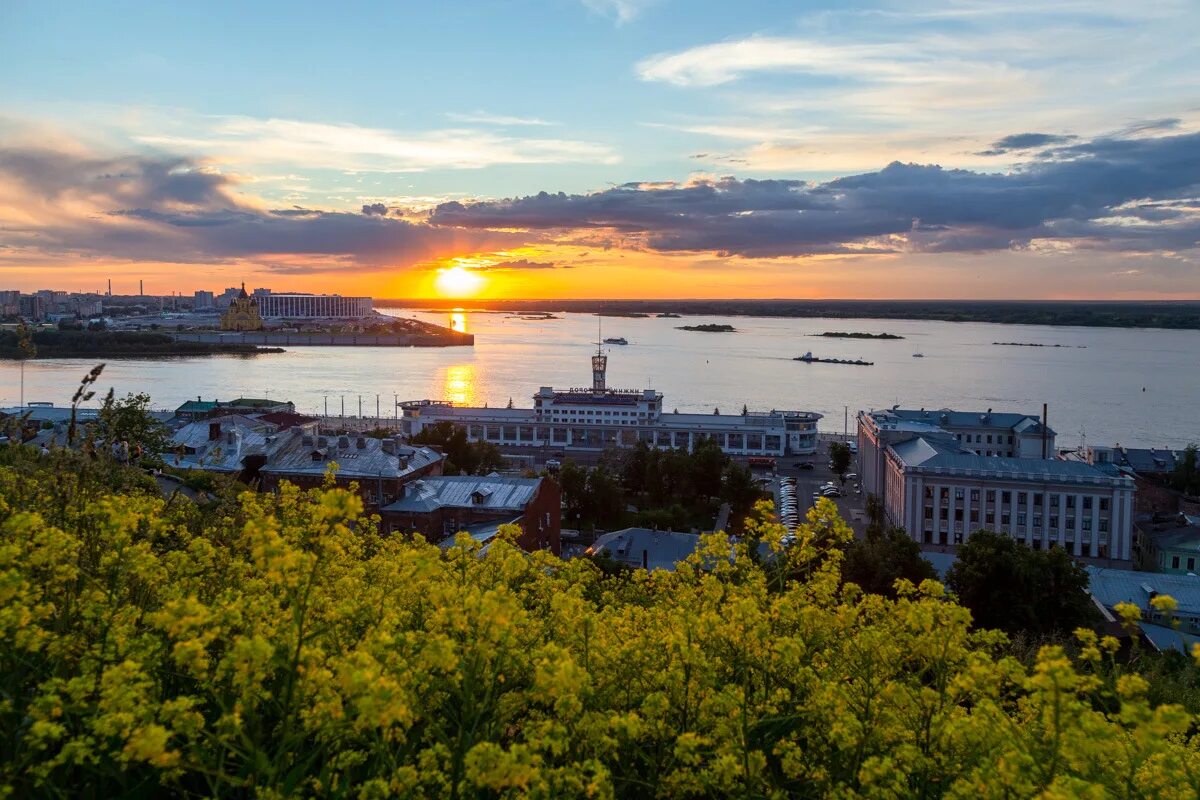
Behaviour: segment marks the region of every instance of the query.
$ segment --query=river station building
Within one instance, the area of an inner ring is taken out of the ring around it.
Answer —
[[[652,389],[634,390],[609,389],[606,385],[607,357],[599,350],[591,357],[593,381],[592,387],[561,390],[543,386],[533,397],[533,408],[487,408],[456,406],[445,402],[426,400],[402,403],[402,430],[411,437],[430,425],[447,421],[462,429],[470,440],[490,442],[502,447],[551,447],[565,451],[600,451],[612,447],[631,447],[640,442],[659,449],[691,449],[703,438],[713,439],[729,455],[762,456],[789,456],[814,454],[817,450],[817,423],[822,415],[814,412],[792,411],[749,412],[737,415],[664,413],[662,394]]]

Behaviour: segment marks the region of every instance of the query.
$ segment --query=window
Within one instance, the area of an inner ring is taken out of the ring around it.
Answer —
[[[1017,494],[1018,500],[1018,505],[1023,506],[1027,505],[1027,493],[1021,492]]]
[[[1035,528],[1041,528],[1043,521],[1043,517],[1039,514],[1035,514],[1033,517],[1033,524]]]
[[[1194,571],[1195,567],[1195,557],[1189,557],[1186,563],[1186,567],[1189,572]]]
[[[1059,526],[1059,517],[1056,515],[1051,515],[1049,519],[1051,529],[1057,529]]]
[[[1068,495],[1066,498],[1066,509],[1075,509],[1075,497],[1072,495]]]
[[[993,439],[992,435],[988,434],[986,438],[986,443],[988,444],[992,444],[993,440]]]
[[[964,518],[964,510],[960,508],[955,510],[955,521],[962,522]]]
[[[964,497],[964,488],[955,488],[955,500],[962,500]]]
[[[1022,512],[1017,514],[1017,524],[1020,526],[1024,526],[1026,523],[1026,514]]]
[[[977,524],[979,520],[979,511],[976,509],[972,509],[970,513],[970,522],[973,524]]]
[[[1066,528],[1069,530],[1075,530],[1075,517],[1066,517]]]
[[[1010,515],[1006,513],[1001,515],[1001,526],[1010,526]]]
[[[940,508],[940,519],[944,520],[948,520],[948,516],[949,508]]]
[[[1014,436],[1010,435],[1007,438],[1007,444],[1012,445],[1013,443],[1013,437]]]
[[[924,497],[927,499],[932,499],[934,495],[933,492],[933,488],[930,486],[926,486],[924,489]]]
[[[1092,509],[1092,502],[1093,498],[1091,496],[1083,497],[1083,509],[1088,510]]]
[[[1109,528],[1109,521],[1106,519],[1101,519],[1098,524],[1098,528],[1100,532],[1108,532]]]
[[[1033,505],[1036,507],[1041,507],[1043,504],[1043,495],[1039,494],[1035,494],[1033,498]]]
[[[1060,496],[1058,494],[1050,495],[1050,504],[1051,508],[1059,508],[1059,500]]]
[[[1180,556],[1171,556],[1171,569],[1178,569],[1180,565]]]
[[[1007,504],[1011,504],[1011,491],[1002,491],[1002,503]]]
[[[1101,498],[1099,501],[1099,509],[1102,511],[1109,511],[1109,498]]]
[[[986,499],[988,503],[994,503],[996,495],[995,490],[987,490]]]
[[[1092,520],[1089,518],[1082,518],[1082,531],[1091,531],[1092,524]]]
[[[977,502],[980,496],[980,491],[977,489],[972,489],[970,493],[970,500]]]
[[[933,517],[933,508],[928,506],[924,507],[924,518],[930,521]]]
[[[949,489],[946,487],[942,487],[940,491],[940,495],[941,499],[949,499]]]
[[[988,511],[985,516],[985,524],[989,526],[994,525],[994,512]]]

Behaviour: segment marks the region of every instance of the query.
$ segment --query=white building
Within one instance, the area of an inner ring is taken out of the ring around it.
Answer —
[[[859,413],[860,468],[864,490],[880,497],[889,523],[904,528],[915,541],[930,545],[957,545],[966,542],[973,531],[984,529],[1001,532],[1035,549],[1062,547],[1073,556],[1111,563],[1128,564],[1131,560],[1134,482],[1113,467],[1050,459],[987,455],[986,437],[981,455],[972,430],[970,446],[966,442],[967,430],[953,433],[930,423],[884,411]],[[1020,452],[1019,432],[1015,432],[1012,452]],[[1008,448],[1008,434],[1003,434],[1002,446]]]
[[[289,318],[293,319],[316,318],[337,318],[360,319],[371,315],[373,308],[372,297],[346,297],[338,295],[320,295],[289,293],[285,294],[276,294],[268,290],[256,289],[254,293],[258,306],[260,315],[266,318]]]
[[[814,412],[786,411],[754,412],[740,415],[663,413],[663,395],[655,390],[618,390],[605,387],[606,355],[592,355],[593,387],[562,390],[542,386],[533,397],[534,408],[493,408],[463,407],[430,400],[403,403],[403,430],[411,436],[438,422],[448,421],[464,429],[469,439],[487,441],[503,446],[540,446],[579,451],[600,451],[607,448],[633,446],[640,442],[659,449],[690,449],[702,438],[713,438],[727,454],[754,456],[777,456],[811,454],[817,451],[817,422],[822,416]]]

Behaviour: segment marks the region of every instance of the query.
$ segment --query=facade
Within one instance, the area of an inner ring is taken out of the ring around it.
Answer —
[[[337,295],[283,294],[272,293],[267,290],[255,290],[255,299],[262,317],[299,319],[310,318],[339,318],[360,319],[371,315],[373,311],[372,297],[345,297]]]
[[[483,544],[494,538],[501,524],[517,524],[523,531],[517,542],[526,551],[545,549],[560,554],[561,510],[561,489],[549,478],[527,478],[490,475],[486,476],[444,476],[423,478],[406,484],[399,499],[379,510],[384,530],[391,533],[420,533],[429,541],[451,545],[457,532],[465,532]]]
[[[221,329],[231,331],[249,331],[260,330],[264,327],[256,299],[246,294],[244,284],[239,295],[233,299],[227,310],[222,314],[220,322]]]
[[[214,309],[216,305],[214,292],[199,290],[194,293],[193,309],[197,311]]]
[[[1141,557],[1139,565],[1142,569],[1170,574],[1195,575],[1200,574],[1200,516],[1180,514],[1159,522],[1153,517],[1138,520],[1136,527],[1137,538],[1136,545]]]
[[[1116,470],[1068,461],[980,456],[962,446],[947,433],[917,435],[886,445],[880,481],[873,491],[881,498],[888,522],[904,528],[913,539],[924,544],[950,546],[966,543],[973,531],[984,529],[999,532],[1035,549],[1064,548],[1071,556],[1124,565],[1132,564],[1134,481]]]
[[[592,357],[593,387],[559,390],[544,386],[533,396],[534,408],[485,408],[456,406],[442,402],[425,400],[402,404],[402,430],[411,437],[428,426],[447,421],[462,429],[470,440],[490,442],[505,447],[549,447],[569,451],[601,451],[610,447],[629,447],[641,442],[660,449],[691,449],[703,438],[713,439],[730,455],[780,456],[810,454],[817,451],[817,424],[821,414],[801,411],[754,412],[740,415],[663,413],[663,395],[655,390],[618,390],[605,387],[607,357],[599,353]]]

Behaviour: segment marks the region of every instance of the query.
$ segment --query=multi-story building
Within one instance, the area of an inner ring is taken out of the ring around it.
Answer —
[[[560,553],[561,490],[553,480],[541,477],[529,478],[490,475],[486,476],[446,476],[422,478],[405,484],[398,500],[379,509],[383,527],[388,532],[420,533],[431,542],[449,544],[457,533],[465,532],[484,545],[496,536],[501,524],[515,524],[523,531],[517,542],[526,551],[545,549]]]
[[[199,290],[194,293],[193,309],[197,311],[211,310],[216,307],[216,299],[214,293],[210,291]]]
[[[292,293],[273,293],[268,290],[255,289],[255,297],[260,313],[263,317],[296,319],[315,318],[336,318],[359,319],[372,315],[373,307],[372,297],[346,297],[335,294],[329,295],[319,295]]]
[[[883,456],[888,444],[908,439],[915,435],[947,434],[965,449],[984,457],[1030,458],[1055,458],[1055,432],[1043,423],[1038,416],[1005,412],[995,413],[990,408],[983,412],[969,412],[949,410],[901,409],[895,406],[886,410],[860,411],[857,416],[859,470],[865,492],[878,494],[884,461]]]
[[[1115,469],[1052,459],[981,456],[963,446],[950,433],[910,432],[903,438],[895,437],[882,448],[882,466],[871,491],[880,497],[888,521],[905,529],[914,540],[929,545],[958,545],[968,541],[972,532],[982,529],[1003,533],[1037,550],[1060,546],[1073,556],[1109,563],[1130,564],[1132,555],[1134,481]]]
[[[0,317],[11,317],[19,315],[20,311],[20,305],[21,293],[16,290],[0,290]]]
[[[663,413],[663,395],[653,389],[619,390],[606,387],[606,356],[599,352],[592,357],[593,387],[559,390],[544,386],[533,396],[534,408],[486,408],[457,406],[443,402],[427,400],[403,403],[402,431],[411,436],[432,425],[447,421],[462,429],[470,440],[491,442],[504,447],[551,447],[567,451],[600,451],[610,447],[629,447],[641,442],[651,447],[690,449],[703,439],[713,439],[725,452],[733,455],[772,456],[811,454],[817,451],[817,422],[822,416],[816,412],[792,411],[748,412],[740,415]]]

